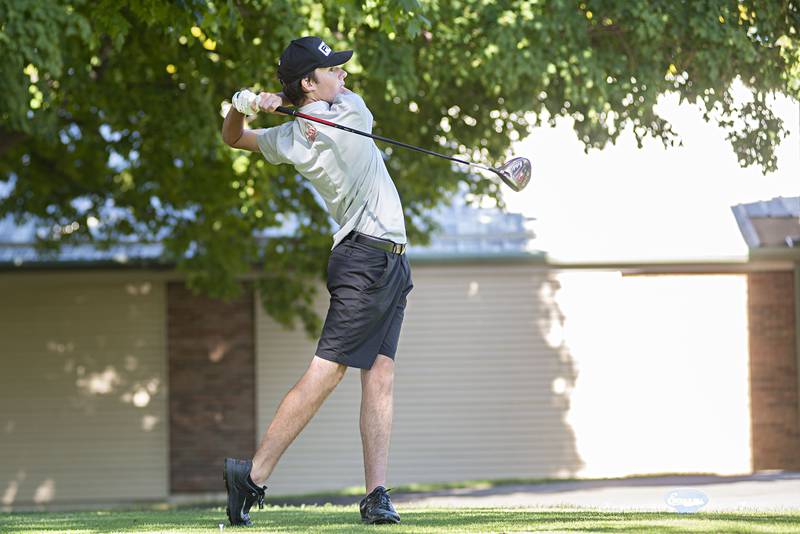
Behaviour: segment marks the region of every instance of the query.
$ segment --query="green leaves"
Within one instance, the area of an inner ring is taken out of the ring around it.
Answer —
[[[316,33],[335,48],[353,48],[347,85],[364,97],[375,118],[375,133],[490,165],[508,159],[511,140],[523,138],[532,126],[571,116],[576,134],[587,148],[602,148],[630,124],[639,142],[652,135],[668,145],[679,142],[678,134],[653,108],[660,94],[671,91],[698,105],[725,130],[741,165],[758,165],[765,173],[775,168],[775,149],[787,130],[768,108],[768,95],[780,91],[800,99],[800,6],[796,0],[765,2],[631,2],[627,0],[482,1],[361,0],[357,2],[302,0],[140,0],[54,1],[0,0],[0,180],[15,179],[15,188],[0,207],[0,216],[39,217],[48,236],[43,246],[87,241],[102,246],[122,239],[163,240],[166,260],[175,262],[195,288],[216,296],[235,296],[239,278],[257,266],[256,279],[267,311],[287,325],[299,320],[311,335],[318,331],[319,320],[311,311],[314,282],[322,277],[333,230],[329,218],[291,167],[268,165],[260,155],[231,150],[220,141],[220,102],[242,87],[277,92],[277,57],[293,37]],[[428,210],[455,194],[463,183],[470,194],[501,199],[497,183],[446,161],[380,145],[404,203],[410,240],[422,243],[433,226]],[[737,78],[755,93],[752,102],[735,103],[729,88]],[[273,234],[287,220],[297,221],[298,234],[268,241],[252,237]],[[270,127],[288,119],[262,115],[251,126]]]

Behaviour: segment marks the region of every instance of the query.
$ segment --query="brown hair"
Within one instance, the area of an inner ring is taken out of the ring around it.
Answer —
[[[311,71],[311,72],[288,84],[283,84],[283,94],[291,101],[294,106],[300,106],[305,99],[305,92],[302,87],[302,80],[309,79],[316,83],[317,81],[315,71]]]

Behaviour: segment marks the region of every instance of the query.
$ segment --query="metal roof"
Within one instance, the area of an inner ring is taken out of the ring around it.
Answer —
[[[741,204],[736,207],[741,206],[748,217],[772,218],[785,217],[800,217],[800,197],[777,197],[770,200],[753,202],[754,203]]]
[[[800,218],[800,197],[777,197],[770,200],[761,201],[733,206],[732,211],[742,234],[749,248],[757,248],[762,246],[762,241],[753,223],[753,219]],[[800,245],[800,236],[786,235],[786,244],[789,248]]]
[[[442,230],[431,235],[431,244],[425,246],[409,245],[408,253],[410,257],[424,259],[445,257],[456,259],[461,257],[520,256],[540,256],[541,252],[532,246],[535,235],[527,226],[529,219],[520,214],[505,213],[497,209],[476,208],[457,203],[433,210],[432,216],[441,226]],[[10,215],[0,221],[0,267],[30,267],[45,266],[54,267],[83,265],[128,266],[147,264],[164,265],[161,260],[164,249],[162,243],[142,242],[120,242],[105,250],[92,244],[64,245],[52,252],[40,252],[35,246],[38,237],[49,231],[34,219],[24,224],[16,224]],[[274,228],[254,235],[254,239],[263,240],[277,234]],[[297,224],[287,223],[281,228],[279,233],[290,234]]]

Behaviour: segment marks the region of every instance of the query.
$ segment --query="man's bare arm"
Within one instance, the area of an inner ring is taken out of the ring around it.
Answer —
[[[249,129],[244,127],[244,115],[232,106],[225,118],[222,129],[222,138],[225,143],[234,148],[247,150],[255,152],[260,152],[256,138],[261,129]],[[274,94],[261,92],[259,95],[259,108],[264,111],[273,112],[278,106],[291,104],[282,93]]]
[[[222,138],[224,142],[230,146],[234,146],[240,139],[245,131],[244,122],[244,115],[231,106],[224,120],[222,128]]]

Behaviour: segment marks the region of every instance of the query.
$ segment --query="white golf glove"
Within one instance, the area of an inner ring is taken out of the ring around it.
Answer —
[[[246,89],[244,89],[235,93],[232,98],[232,104],[235,108],[238,111],[246,116],[252,116],[256,115],[259,109],[258,104],[258,95]]]

